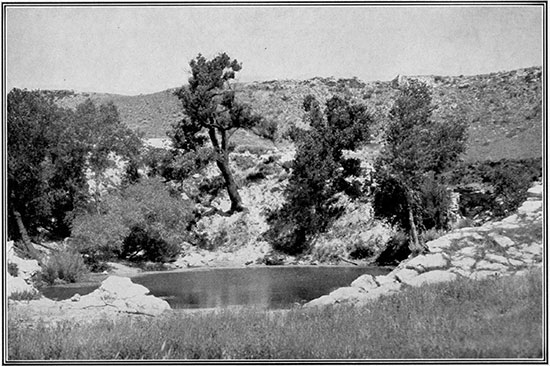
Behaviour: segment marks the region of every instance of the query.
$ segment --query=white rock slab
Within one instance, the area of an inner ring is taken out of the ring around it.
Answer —
[[[414,287],[418,287],[427,284],[431,284],[444,282],[448,282],[456,279],[457,275],[449,271],[437,270],[432,271],[421,274],[418,276],[410,279],[405,282],[407,284]]]
[[[420,255],[412,259],[406,264],[406,268],[410,269],[414,269],[419,272],[424,272],[432,270],[446,268],[448,264],[447,256],[442,253],[436,253],[434,254]]]
[[[374,276],[367,274],[359,277],[351,283],[350,287],[355,287],[365,290],[363,291],[368,291],[372,289],[374,289],[378,287],[378,283],[376,281]]]
[[[495,233],[491,233],[487,235],[498,245],[503,248],[507,248],[515,245],[514,241],[508,237]]]

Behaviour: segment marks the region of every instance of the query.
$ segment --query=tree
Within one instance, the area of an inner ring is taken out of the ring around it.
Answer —
[[[189,63],[192,76],[188,79],[189,84],[177,90],[176,95],[180,99],[186,118],[175,125],[171,135],[175,147],[187,152],[197,153],[206,139],[202,131],[206,131],[214,150],[214,159],[224,179],[226,187],[231,203],[231,212],[241,211],[244,209],[240,195],[229,164],[230,138],[236,129],[241,128],[251,129],[261,121],[260,117],[253,114],[248,106],[238,102],[229,81],[235,78],[235,73],[241,70],[241,64],[236,60],[231,60],[227,54],[223,53],[209,60],[200,54]]]
[[[375,164],[375,180],[377,184],[374,194],[373,206],[377,216],[387,218],[392,224],[396,224],[410,233],[410,248],[413,253],[424,251],[425,247],[420,243],[418,232],[424,228],[417,225],[430,221],[430,219],[422,216],[429,206],[431,211],[440,215],[440,210],[433,209],[433,200],[442,197],[441,187],[444,183],[444,175],[458,159],[461,153],[465,150],[466,134],[466,124],[458,114],[454,117],[448,116],[438,122],[431,116],[435,108],[431,105],[431,93],[426,85],[412,79],[408,84],[401,88],[400,93],[390,111],[390,122],[387,128],[385,146]],[[429,198],[425,187],[432,187]],[[441,204],[447,200],[441,198],[437,200]],[[432,222],[442,221],[434,217]]]
[[[14,89],[8,95],[8,184],[10,215],[10,222],[15,224],[10,226],[19,230],[9,228],[10,236],[21,239],[26,243],[30,243],[29,235],[37,234],[39,228],[45,228],[55,235],[66,236],[70,234],[71,213],[76,209],[87,205],[90,199],[86,173],[88,169],[99,175],[114,164],[111,157],[115,154],[128,161],[139,153],[141,141],[132,131],[122,124],[113,104],[107,104],[97,108],[91,101],[87,101],[77,107],[75,111],[58,107],[55,103],[54,95],[33,91]]]
[[[304,100],[307,121],[311,127],[310,131],[295,129],[292,134],[297,150],[292,165],[292,172],[284,193],[286,201],[281,208],[271,212],[268,217],[269,229],[265,235],[275,249],[290,254],[297,254],[305,251],[314,235],[325,230],[330,223],[342,212],[342,208],[338,203],[338,193],[346,193],[353,197],[358,196],[357,183],[349,179],[360,174],[360,160],[345,157],[344,150],[353,150],[368,140],[371,120],[364,105],[354,104],[335,96],[326,102],[326,107],[324,115],[319,103],[313,96],[309,95]]]
[[[43,176],[43,162],[50,144],[48,133],[56,120],[63,118],[63,111],[54,104],[52,99],[43,98],[38,91],[31,92],[14,88],[7,96],[7,131],[8,203],[8,230],[10,237],[17,237],[21,239],[27,252],[35,258],[37,254],[31,243],[29,234],[33,234],[35,228],[32,223],[39,226],[50,213],[50,207],[47,197],[47,184]]]

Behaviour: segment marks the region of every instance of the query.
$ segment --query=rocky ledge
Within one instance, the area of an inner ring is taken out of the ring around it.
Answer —
[[[54,301],[43,297],[38,300],[28,301],[19,301],[9,300],[9,307],[8,314],[22,324],[33,325],[40,321],[49,324],[67,320],[79,322],[90,322],[95,320],[124,315],[156,316],[171,308],[165,300],[149,295],[149,290],[144,286],[132,283],[130,279],[126,277],[110,276],[102,282],[101,286],[90,294],[82,296],[77,294],[70,299],[59,301]]]
[[[382,296],[394,293],[407,286],[420,286],[424,284],[452,281],[460,277],[479,279],[495,276],[522,275],[534,267],[542,268],[542,221],[543,217],[542,206],[542,184],[537,184],[528,191],[529,197],[516,213],[498,222],[490,222],[478,227],[469,227],[456,230],[427,243],[429,253],[411,258],[403,262],[387,275],[381,276],[364,275],[353,281],[349,287],[339,288],[329,294],[313,300],[305,304],[306,307],[340,304],[364,304]]]

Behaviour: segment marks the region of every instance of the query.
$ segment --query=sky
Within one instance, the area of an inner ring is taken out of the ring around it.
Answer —
[[[6,88],[55,89],[126,94],[130,95],[152,93],[185,84],[189,76],[189,61],[201,53],[209,59],[222,51],[242,63],[243,69],[236,76],[242,82],[281,79],[306,79],[314,77],[357,77],[363,81],[390,80],[397,75],[473,75],[543,65],[543,8],[539,6],[506,6],[502,4],[497,6],[274,6],[109,6],[7,6],[5,20],[5,44]]]

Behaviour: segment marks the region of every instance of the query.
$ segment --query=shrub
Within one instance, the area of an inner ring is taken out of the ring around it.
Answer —
[[[30,291],[26,290],[28,291],[20,291],[12,292],[9,297],[9,299],[17,301],[24,301],[37,300],[41,298],[41,296],[40,292],[36,291]]]
[[[137,251],[136,243],[147,245],[141,249],[148,253],[146,260],[152,256],[160,260],[169,260],[173,255],[175,246],[189,239],[188,229],[194,218],[191,205],[177,196],[172,194],[170,188],[158,178],[144,179],[137,184],[129,186],[118,192],[108,194],[101,203],[99,212],[87,213],[77,216],[73,222],[73,238],[76,246],[80,252],[86,255],[90,262],[96,262],[117,257],[127,258]],[[124,243],[133,232],[133,236]],[[151,244],[153,248],[147,248]]]
[[[52,255],[43,263],[40,278],[43,281],[49,284],[53,284],[59,280],[66,283],[71,283],[79,281],[88,271],[88,270],[81,255],[77,252],[73,250],[69,250],[65,251],[60,251],[56,252]]]
[[[397,231],[390,239],[387,244],[385,249],[380,253],[376,259],[376,264],[381,265],[394,265],[400,262],[405,259],[410,255],[411,251],[409,247],[409,236],[405,232],[401,231]]]
[[[262,119],[254,128],[256,133],[260,136],[266,139],[273,141],[275,141],[277,137],[278,125],[277,121],[273,120]]]
[[[294,129],[293,139],[296,145],[296,152],[292,166],[292,172],[284,192],[286,201],[282,207],[272,210],[266,218],[270,227],[264,236],[274,249],[290,255],[298,254],[308,249],[311,241],[315,235],[326,230],[331,223],[343,212],[343,208],[338,202],[338,194],[349,191],[350,183],[349,178],[353,181],[358,175],[359,163],[354,159],[345,157],[343,150],[354,150],[369,139],[369,129],[371,118],[365,105],[353,104],[349,101],[335,96],[327,101],[324,114],[320,104],[311,94],[304,98],[303,107],[306,113],[305,120],[311,126],[310,130]]]
[[[461,193],[460,206],[461,213],[467,217],[473,217],[483,214],[493,217],[502,217],[516,210],[527,198],[527,191],[533,182],[541,178],[542,174],[542,159],[538,158],[513,160],[509,159],[503,159],[499,161],[486,161],[460,165],[454,170],[451,178]],[[472,186],[487,187],[485,192],[473,189]]]
[[[18,275],[18,265],[15,263],[8,263],[8,273],[13,277],[17,277]]]
[[[124,240],[122,250],[122,255],[128,257],[132,260],[139,261],[167,262],[172,260],[180,253],[181,249],[177,243],[169,243],[163,239],[157,230],[153,228],[148,228],[137,225],[132,227],[129,234]]]

